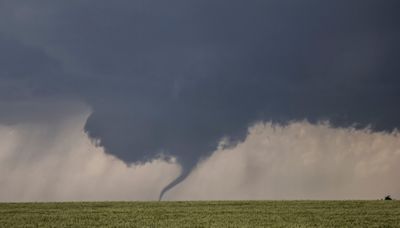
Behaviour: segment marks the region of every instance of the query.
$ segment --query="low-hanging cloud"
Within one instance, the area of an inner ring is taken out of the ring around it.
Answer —
[[[312,124],[308,122],[294,122],[284,126],[272,124],[268,122],[257,124],[250,128],[249,133],[245,141],[233,148],[226,148],[222,146],[210,157],[206,159],[198,165],[186,180],[166,194],[166,199],[173,200],[213,200],[232,199],[236,200],[251,199],[377,199],[389,194],[400,197],[400,183],[397,178],[400,171],[400,135],[396,130],[392,133],[374,132],[368,129],[340,128],[331,127],[328,123]]]
[[[372,131],[368,129],[342,128],[333,127],[326,123],[311,124],[305,120],[284,125],[268,123],[258,123],[249,128],[248,134],[244,141],[232,147],[227,139],[221,140],[218,149],[201,161],[185,180],[166,193],[166,200],[279,199],[377,199],[389,193],[396,197],[400,196],[400,185],[396,178],[400,170],[400,134],[396,131],[389,133]],[[87,200],[157,200],[161,189],[179,175],[181,169],[175,159],[156,158],[146,163],[127,164],[115,157],[104,152],[104,148],[88,137],[84,130],[85,123],[91,111],[85,106],[72,103],[48,104],[43,102],[34,103],[7,106],[3,104],[2,108],[22,110],[35,107],[37,115],[25,118],[23,112],[13,119],[2,117],[0,125],[0,201],[54,201]],[[47,111],[58,109],[58,115]],[[23,122],[14,119],[24,118]],[[54,121],[42,121],[46,119]]]
[[[84,125],[90,113],[88,108],[82,109],[83,105],[73,106],[64,104],[64,112],[69,114],[54,116],[54,113],[45,113],[50,109],[48,104],[40,107],[48,107],[41,111],[37,110],[42,117],[36,116],[23,122],[13,123],[3,119],[0,125],[0,201],[60,201],[83,200],[152,200],[157,199],[160,190],[168,183],[179,174],[180,168],[172,158],[167,162],[165,158],[155,158],[147,163],[127,164],[111,155],[106,154],[103,148],[88,137],[84,130]],[[33,106],[24,104],[19,106],[20,111]],[[63,107],[63,105],[50,105],[54,109]],[[56,120],[49,122],[45,119],[51,119]]]

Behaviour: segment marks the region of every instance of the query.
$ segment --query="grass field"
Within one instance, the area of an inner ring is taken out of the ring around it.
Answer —
[[[65,203],[0,203],[0,227],[400,227],[400,201],[219,201],[209,202],[87,202]]]

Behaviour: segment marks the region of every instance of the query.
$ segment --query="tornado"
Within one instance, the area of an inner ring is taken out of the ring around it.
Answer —
[[[173,188],[183,181],[188,177],[190,173],[190,169],[186,168],[183,168],[179,176],[163,188],[160,193],[158,200],[161,201],[166,193]]]

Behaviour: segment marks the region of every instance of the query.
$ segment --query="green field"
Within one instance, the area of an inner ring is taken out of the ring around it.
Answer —
[[[87,202],[65,203],[0,203],[0,227],[400,227],[400,201],[219,201],[211,201],[209,202]]]

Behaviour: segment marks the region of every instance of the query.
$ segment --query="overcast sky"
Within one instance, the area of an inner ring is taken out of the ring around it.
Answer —
[[[83,129],[91,139],[96,139],[106,152],[128,164],[150,162],[162,155],[174,157],[183,168],[179,182],[186,178],[199,161],[210,156],[224,138],[226,146],[234,147],[248,136],[248,127],[265,120],[283,124],[305,120],[313,124],[329,120],[333,127],[354,127],[360,129],[370,127],[373,132],[391,132],[400,126],[400,63],[399,0],[332,1],[318,0],[232,0],[228,1],[204,0],[133,0],[109,1],[73,0],[69,1],[55,0],[32,1],[14,0],[0,0],[0,124],[13,125],[30,122],[40,123],[53,122],[71,114],[64,104],[80,104],[91,109]]]

